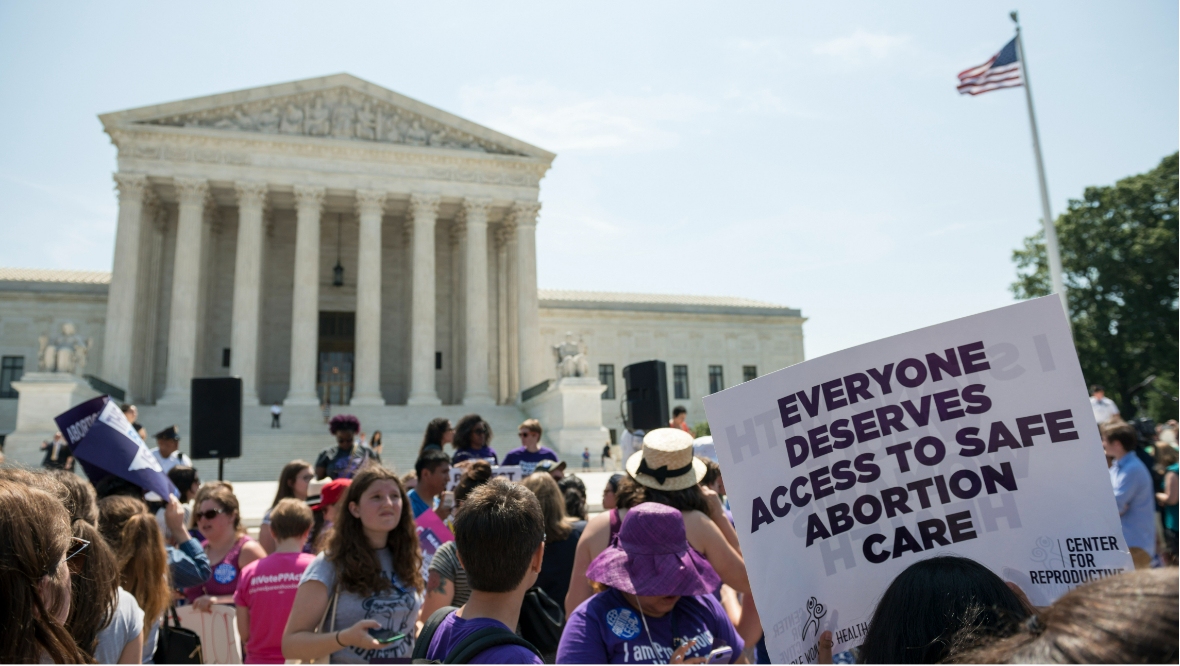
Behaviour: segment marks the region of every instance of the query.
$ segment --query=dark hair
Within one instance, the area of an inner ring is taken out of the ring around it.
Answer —
[[[697,510],[709,516],[709,507],[704,494],[699,485],[695,485],[679,490],[662,490],[645,487],[629,475],[619,481],[618,488],[616,492],[618,507],[628,509],[645,502],[654,502],[666,505],[681,511],[688,511]]]
[[[674,417],[683,414],[687,414],[687,410],[683,405],[678,405],[673,408],[672,416]]]
[[[93,523],[82,520],[74,520],[72,527],[72,536],[91,542],[86,550],[70,563],[80,559],[80,570],[72,571],[71,580],[72,600],[65,626],[78,646],[93,658],[97,643],[98,632],[110,623],[117,608],[120,574],[117,557]]]
[[[473,490],[486,483],[492,478],[491,465],[485,460],[472,460],[468,465],[454,488],[455,501],[458,506]]]
[[[621,473],[614,473],[608,480],[606,485],[610,488],[611,491],[617,494],[618,492],[620,483],[623,478],[625,478],[625,475]]]
[[[998,576],[982,565],[970,559],[954,556],[938,556],[911,564],[895,578],[877,604],[860,650],[859,663],[937,663],[946,657],[957,634],[965,628],[983,630],[1022,620],[1030,613],[1023,602]]]
[[[441,450],[432,448],[422,452],[415,463],[415,475],[421,479],[422,471],[427,469],[433,472],[438,469],[441,465],[450,463],[450,458]]]
[[[517,588],[527,573],[533,555],[545,538],[545,522],[540,504],[535,495],[523,486],[500,479],[493,479],[471,493],[454,519],[456,547],[467,575],[469,587],[474,590],[495,593],[509,592]]]
[[[167,476],[177,488],[181,495],[178,499],[183,503],[188,501],[188,494],[194,482],[196,482],[198,477],[197,471],[193,467],[182,465],[176,465],[167,472]]]
[[[1090,394],[1100,391],[1104,392],[1104,386],[1097,384],[1092,384],[1090,387]]]
[[[1180,592],[1180,580],[1174,567],[1133,571],[1105,578],[1077,587],[1031,617],[1008,635],[974,650],[953,655],[951,662],[962,663],[1176,663],[1178,658],[1177,626],[1179,621],[1177,597]]]
[[[124,496],[133,497],[137,499],[142,499],[144,492],[143,488],[133,483],[113,474],[109,474],[94,484],[98,501],[111,496]]]
[[[312,469],[311,463],[301,459],[296,459],[286,464],[282,469],[280,473],[276,494],[271,506],[272,508],[278,504],[281,500],[289,498],[295,498],[294,492],[292,487],[299,474],[305,469]]]
[[[273,507],[270,516],[270,529],[276,541],[297,537],[309,532],[314,522],[313,512],[306,503],[294,498],[284,498]]]
[[[584,483],[575,475],[570,474],[564,477],[556,483],[562,491],[567,515],[579,520],[585,520],[587,515],[586,502],[586,491]]]
[[[145,635],[171,602],[172,592],[169,582],[170,571],[162,531],[142,500],[126,496],[110,496],[99,501],[100,520],[99,529],[116,556],[120,573],[120,586],[134,596],[144,613],[144,627]]]
[[[369,543],[361,519],[353,515],[349,508],[351,504],[359,504],[362,496],[377,481],[392,481],[401,499],[401,510],[398,524],[386,535],[386,547],[392,559],[394,572],[400,583],[421,592],[425,588],[421,570],[422,559],[410,501],[405,490],[395,472],[378,465],[371,465],[363,468],[352,480],[337,519],[329,533],[326,559],[334,564],[340,585],[348,591],[367,596],[391,588],[391,582],[382,575],[382,566],[376,552]]]
[[[136,406],[132,403],[120,403],[120,411],[125,414]]]
[[[430,421],[426,428],[419,451],[419,457],[426,449],[427,445],[432,444],[438,445],[441,450],[442,444],[442,439],[445,433],[451,426],[450,420],[446,418],[440,417]]]
[[[47,659],[55,663],[80,663],[88,660],[56,616],[61,604],[66,603],[64,578],[59,575],[61,562],[71,541],[71,531],[67,512],[58,498],[39,488],[26,486],[8,478],[0,478],[0,616],[6,624],[0,634],[0,663],[37,663]],[[39,582],[48,577],[54,584],[49,598],[43,598]]]
[[[706,471],[704,475],[698,483],[702,486],[711,486],[721,475],[721,470],[719,464],[708,457],[702,456],[695,456],[705,465]]]
[[[1134,426],[1124,422],[1118,422],[1101,427],[1102,436],[1106,439],[1118,443],[1128,452],[1132,452],[1138,449],[1138,434]]]
[[[58,469],[50,473],[51,477],[61,484],[68,494],[68,499],[64,503],[66,509],[69,513],[71,522],[84,521],[93,526],[98,525],[98,514],[96,504],[96,496],[93,486],[73,472]]]
[[[374,447],[379,445],[383,445],[383,436],[381,430],[375,430],[370,436],[369,440],[369,444],[370,448],[374,448]]]
[[[356,416],[349,414],[337,414],[330,419],[329,426],[329,430],[331,434],[335,434],[339,431],[347,430],[355,433],[360,431],[360,423]]]
[[[455,428],[456,432],[453,441],[453,446],[457,451],[470,449],[472,432],[479,426],[483,426],[486,432],[485,439],[485,446],[490,446],[492,438],[492,431],[490,425],[477,414],[470,414],[461,418]]]

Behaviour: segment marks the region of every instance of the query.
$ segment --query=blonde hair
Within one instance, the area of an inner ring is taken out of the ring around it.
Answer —
[[[166,551],[162,533],[155,519],[141,500],[125,496],[111,496],[99,501],[100,529],[117,557],[121,587],[135,597],[144,614],[144,635],[170,605],[172,596]]]
[[[270,525],[271,531],[276,541],[288,539],[302,536],[310,530],[314,522],[314,517],[311,509],[302,501],[292,498],[286,498],[279,501],[272,510],[270,516]]]

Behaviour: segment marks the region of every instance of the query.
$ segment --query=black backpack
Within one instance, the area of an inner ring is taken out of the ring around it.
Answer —
[[[527,591],[522,604],[518,628],[520,635],[537,648],[547,663],[553,663],[563,630],[565,617],[563,607],[556,602],[540,586],[535,586]]]
[[[427,659],[426,656],[433,638],[440,624],[452,613],[456,611],[458,607],[448,606],[436,611],[429,617],[417,639],[411,656],[413,664],[465,664],[487,649],[503,645],[517,645],[527,648],[539,657],[542,657],[535,646],[509,630],[493,627],[487,627],[470,634],[453,647],[442,662]]]

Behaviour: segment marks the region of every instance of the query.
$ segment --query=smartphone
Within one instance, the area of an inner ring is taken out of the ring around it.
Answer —
[[[387,637],[382,637],[381,634],[384,634],[387,630],[380,628],[374,628],[369,630],[369,634],[379,643],[385,645],[399,641],[407,637],[404,633],[400,633]]]
[[[732,657],[733,651],[732,647],[724,646],[713,650],[709,654],[705,663],[710,664],[726,664],[730,663]]]

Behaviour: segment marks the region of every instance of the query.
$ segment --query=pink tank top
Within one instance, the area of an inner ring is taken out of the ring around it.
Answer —
[[[212,566],[212,574],[209,580],[200,585],[185,589],[185,595],[190,604],[203,595],[222,596],[232,596],[236,590],[240,573],[239,558],[243,546],[252,539],[248,536],[243,535],[234,544],[221,560]]]

